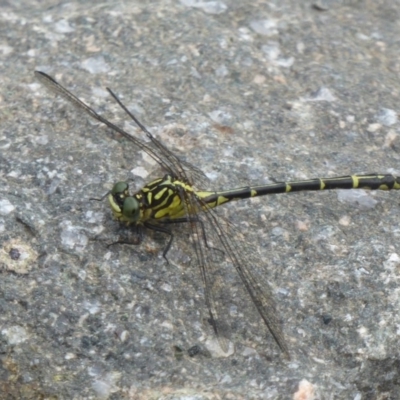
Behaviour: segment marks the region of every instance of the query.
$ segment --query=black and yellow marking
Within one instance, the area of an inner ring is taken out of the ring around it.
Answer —
[[[287,193],[303,191],[315,191],[341,189],[390,190],[400,190],[400,178],[390,174],[384,175],[353,175],[330,178],[318,178],[309,180],[289,181],[257,186],[245,187],[223,191],[196,191],[189,185],[168,175],[163,178],[157,179],[145,186],[137,193],[130,195],[128,189],[128,183],[117,182],[108,198],[116,219],[130,223],[142,223],[149,220],[159,220],[166,219],[171,220],[183,218],[188,214],[195,214],[206,208],[214,208],[231,201],[273,194]],[[195,209],[184,207],[182,200],[182,191],[187,195],[194,196],[203,204],[201,208],[197,207]],[[140,217],[132,218],[131,207],[124,207],[125,200],[131,202],[134,198],[139,211],[133,214]],[[124,213],[124,209],[129,211]]]
[[[213,192],[195,192],[211,207],[216,207],[231,201],[266,195],[304,191],[314,191],[340,189],[355,189],[378,190],[400,190],[400,178],[387,173],[386,175],[353,175],[329,178],[319,178],[308,180],[304,180],[288,182],[278,182],[271,184],[234,189],[225,191]]]

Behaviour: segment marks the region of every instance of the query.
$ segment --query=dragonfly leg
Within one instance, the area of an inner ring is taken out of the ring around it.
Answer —
[[[151,224],[145,221],[144,226],[147,228],[153,230],[157,232],[163,233],[170,236],[167,244],[164,249],[162,254],[167,263],[169,264],[169,261],[167,257],[167,253],[168,253],[172,244],[174,237],[173,233],[170,230],[159,225]]]
[[[173,219],[169,220],[165,220],[161,221],[161,223],[166,224],[187,223],[194,222],[199,223],[201,227],[202,235],[204,242],[207,248],[210,249],[220,252],[223,257],[225,255],[224,251],[218,248],[214,248],[214,247],[208,245],[207,239],[206,235],[203,221],[197,217],[187,218],[188,217],[183,217],[181,218]]]

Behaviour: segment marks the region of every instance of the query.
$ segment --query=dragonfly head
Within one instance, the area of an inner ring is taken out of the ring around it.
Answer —
[[[139,202],[136,198],[131,196],[129,192],[129,187],[128,183],[124,182],[117,182],[113,187],[108,197],[108,198],[110,204],[114,215],[117,220],[126,222],[131,223],[137,222],[140,217],[140,206]]]

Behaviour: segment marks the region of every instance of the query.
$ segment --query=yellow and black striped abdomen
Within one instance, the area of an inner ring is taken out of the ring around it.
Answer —
[[[400,177],[388,174],[386,175],[353,175],[329,178],[319,178],[307,180],[287,182],[278,182],[271,184],[259,186],[247,187],[217,192],[197,192],[197,195],[203,199],[211,208],[215,207],[230,201],[265,195],[303,191],[311,191],[341,189],[357,189],[380,190],[400,190]]]

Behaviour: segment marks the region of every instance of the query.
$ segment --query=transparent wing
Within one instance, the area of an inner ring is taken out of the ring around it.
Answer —
[[[185,182],[192,184],[195,182],[201,185],[208,180],[202,171],[186,161],[182,160],[170,151],[146,129],[130,111],[126,108],[115,94],[108,88],[107,89],[112,96],[123,110],[127,113],[150,140],[151,146],[141,141],[100,115],[94,110],[61,85],[54,79],[45,73],[40,71],[35,71],[35,75],[38,80],[53,92],[60,95],[79,109],[81,109],[97,121],[102,123],[113,130],[117,132],[132,142],[140,149],[144,151],[151,157],[167,172]]]
[[[228,294],[229,290],[227,281],[232,273],[224,274],[221,269],[222,264],[226,261],[231,264],[262,319],[285,356],[289,358],[289,351],[281,327],[271,289],[266,278],[255,272],[261,267],[258,254],[242,237],[241,233],[228,221],[217,214],[215,210],[211,208],[193,193],[184,193],[187,209],[187,213],[193,237],[193,244],[196,254],[204,286],[206,302],[209,311],[212,324],[217,335],[222,349],[227,351],[227,344],[226,339],[229,334],[229,328],[224,316],[227,312]]]
[[[221,348],[224,352],[228,352],[228,340],[230,337],[230,326],[226,321],[227,305],[226,292],[224,292],[224,285],[223,276],[219,267],[224,258],[224,251],[215,247],[213,236],[210,232],[208,219],[204,217],[201,203],[196,201],[195,195],[184,192],[180,195],[184,200],[187,209],[186,213],[190,227],[192,243],[204,288],[204,293],[206,305],[209,311],[210,323],[218,339]]]
[[[174,176],[178,177],[185,182],[193,184],[194,183],[203,183],[207,178],[201,170],[193,165],[179,158],[151,134],[143,124],[133,115],[113,92],[108,88],[106,88],[120,106],[131,118],[148,137],[159,155],[160,160],[167,164],[174,175]],[[126,133],[124,136],[136,143],[137,139]]]

